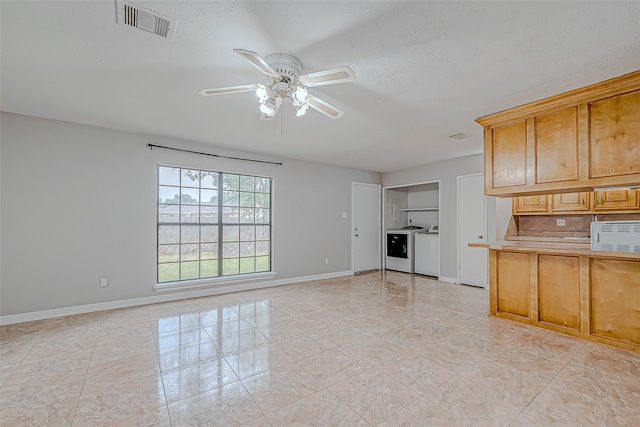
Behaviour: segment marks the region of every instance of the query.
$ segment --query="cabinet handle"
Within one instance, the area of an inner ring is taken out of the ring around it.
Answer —
[[[584,197],[581,201],[581,204],[584,205],[585,203]]]
[[[597,200],[599,204],[603,204],[603,199],[601,195],[599,198],[598,196],[598,200]]]

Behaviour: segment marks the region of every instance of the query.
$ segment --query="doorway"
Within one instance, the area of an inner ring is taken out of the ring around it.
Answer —
[[[482,173],[478,174],[457,176],[458,193],[458,283],[487,288],[488,282],[488,260],[487,249],[481,248],[469,247],[468,243],[487,243],[487,200],[484,194],[484,178]]]
[[[377,270],[381,269],[381,186],[376,184],[356,183],[352,183],[352,272],[357,273],[366,271]]]

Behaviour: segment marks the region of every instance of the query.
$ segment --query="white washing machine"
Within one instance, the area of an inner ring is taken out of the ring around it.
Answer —
[[[422,231],[417,229],[411,230],[404,229],[400,230],[387,230],[386,251],[386,269],[410,273],[414,273],[415,265],[415,236],[417,232]]]

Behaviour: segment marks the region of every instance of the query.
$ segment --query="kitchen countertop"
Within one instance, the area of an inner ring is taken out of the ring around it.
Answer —
[[[503,250],[527,252],[538,252],[562,254],[572,255],[593,256],[611,258],[620,258],[636,260],[640,261],[640,254],[614,252],[592,251],[589,244],[585,243],[548,241],[525,241],[505,240],[486,243],[469,243],[469,247],[475,247],[486,248],[496,250]]]

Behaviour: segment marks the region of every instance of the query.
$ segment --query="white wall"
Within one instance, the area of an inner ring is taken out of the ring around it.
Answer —
[[[460,158],[434,163],[408,169],[386,173],[382,174],[383,187],[391,187],[401,185],[408,185],[425,182],[440,180],[440,246],[441,250],[440,275],[449,278],[457,278],[457,176],[483,172],[484,162],[482,154]],[[489,224],[495,221],[495,209],[490,206],[495,202],[493,198],[488,198],[489,208]]]
[[[399,229],[408,224],[408,215],[406,211],[400,211],[397,220],[394,221],[392,213],[392,206],[394,202],[398,203],[400,209],[406,209],[408,206],[408,193],[405,191],[390,190],[386,190],[386,212],[385,216],[386,220],[386,229],[389,230]]]
[[[156,276],[156,165],[163,164],[269,176],[274,178],[274,268],[280,279],[351,270],[350,196],[351,182],[381,183],[380,174],[357,170],[219,149],[213,146],[166,139],[70,123],[2,113],[1,120],[1,238],[0,315],[6,315],[158,295],[153,289]],[[284,165],[278,166],[218,158],[145,147],[148,142],[219,154],[282,161]],[[98,286],[100,276],[109,276],[109,286],[103,289]],[[341,212],[349,212],[349,219],[341,219]],[[326,257],[330,257],[330,265],[323,263]]]
[[[409,208],[439,207],[439,192],[438,188],[433,190],[413,191],[409,190],[408,195],[409,202],[408,203]],[[426,230],[431,226],[439,224],[439,211],[412,211],[408,213],[408,218],[412,221],[411,224],[425,227]]]

